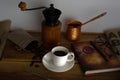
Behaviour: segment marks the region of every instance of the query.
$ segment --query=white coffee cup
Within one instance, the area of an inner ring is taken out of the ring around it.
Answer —
[[[66,47],[62,46],[58,46],[54,47],[51,51],[52,55],[53,64],[57,66],[64,66],[66,63],[67,62],[73,61],[75,56],[74,57],[74,53],[69,51]]]

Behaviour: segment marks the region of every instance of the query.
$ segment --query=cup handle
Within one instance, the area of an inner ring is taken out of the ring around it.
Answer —
[[[75,56],[73,52],[68,52],[67,61],[69,61],[69,62],[74,60]]]

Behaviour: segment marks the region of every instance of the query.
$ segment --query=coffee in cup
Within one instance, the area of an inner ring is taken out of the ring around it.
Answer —
[[[67,53],[63,51],[56,51],[53,53],[57,56],[63,56],[67,55]]]

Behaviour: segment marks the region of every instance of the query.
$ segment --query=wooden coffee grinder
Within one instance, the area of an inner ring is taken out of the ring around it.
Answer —
[[[62,25],[60,21],[57,19],[60,17],[61,11],[55,8],[54,9],[54,5],[52,3],[49,8],[46,8],[43,12],[44,17],[45,19],[42,23],[42,31],[41,29],[42,35],[42,41],[44,46],[47,47],[53,47],[59,44],[60,43],[61,33],[61,25]]]

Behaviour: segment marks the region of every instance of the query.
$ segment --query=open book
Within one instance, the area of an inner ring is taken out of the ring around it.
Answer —
[[[85,42],[75,42],[71,44],[72,46],[72,48],[76,56],[76,58],[77,58],[81,68],[83,71],[85,75],[97,73],[107,72],[120,70],[120,62],[117,58],[116,55],[111,54],[113,53],[109,53],[109,56],[105,57],[107,56],[101,54],[92,44],[92,43],[88,41],[83,41]]]

